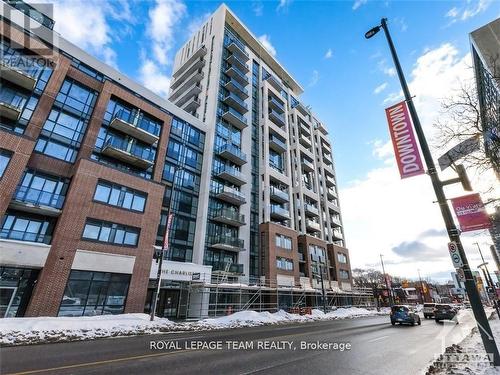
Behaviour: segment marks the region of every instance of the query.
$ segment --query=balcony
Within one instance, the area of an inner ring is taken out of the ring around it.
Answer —
[[[197,96],[195,95],[193,95],[187,102],[184,106],[180,107],[187,112],[191,113],[197,109],[201,104],[201,102]]]
[[[270,216],[273,218],[281,220],[286,220],[290,219],[290,215],[289,210],[276,205],[271,205],[270,208]]]
[[[248,126],[247,119],[241,114],[237,111],[232,108],[229,107],[227,111],[223,113],[222,118],[234,126],[241,130],[242,130]]]
[[[173,73],[172,77],[177,80],[184,73],[188,75],[190,70],[195,70],[200,67],[204,64],[203,56],[207,54],[207,50],[205,46],[201,46],[198,50],[191,55],[188,60]],[[175,84],[175,80],[174,82],[173,84]],[[199,66],[197,65],[202,64]],[[192,67],[195,66],[197,67]]]
[[[235,164],[240,166],[246,164],[247,162],[246,154],[242,152],[239,148],[231,144],[227,144],[222,146],[217,149],[217,155],[228,160],[229,160]]]
[[[246,203],[246,199],[243,193],[237,190],[227,186],[220,186],[219,188],[214,191],[216,198],[217,198],[223,201],[236,205],[241,205]]]
[[[316,217],[319,216],[319,212],[318,208],[311,204],[306,204],[308,203],[304,204],[304,210],[306,214],[307,215]]]
[[[15,121],[19,120],[22,110],[24,101],[12,101],[6,98],[3,98],[4,94],[0,99],[0,117]]]
[[[305,220],[306,225],[306,229],[313,232],[320,232],[320,224],[312,220],[308,219]]]
[[[270,108],[269,111],[269,119],[273,122],[280,127],[285,127],[286,125],[285,115],[280,114],[276,111],[274,109]]]
[[[222,101],[224,103],[232,107],[242,114],[248,112],[248,107],[247,105],[240,97],[233,93],[230,93],[226,95]]]
[[[209,238],[208,240],[211,247],[222,250],[233,251],[237,252],[244,251],[244,240],[230,236],[224,235],[214,236]]]
[[[304,254],[299,252],[298,254],[298,258],[299,262],[305,262],[305,259]]]
[[[311,135],[311,131],[308,125],[307,125],[301,121],[300,122],[300,133],[306,135],[308,137],[312,136]]]
[[[223,179],[237,186],[241,186],[245,184],[246,184],[246,177],[238,170],[237,169],[226,166],[227,167],[223,167],[216,171],[216,177]]]
[[[329,176],[330,175],[326,175],[325,182],[328,187],[332,187],[335,186],[335,182],[334,178]]]
[[[283,114],[285,112],[285,108],[284,104],[273,96],[270,96],[269,99],[268,103],[270,108],[272,108],[278,112],[279,114]]]
[[[326,128],[322,123],[316,122],[315,125],[316,129],[320,131],[323,135],[327,135],[328,133],[327,129]]]
[[[340,213],[340,207],[332,201],[328,201],[328,207],[334,211],[338,213]]]
[[[111,137],[107,139],[102,148],[102,154],[119,160],[141,169],[149,169],[154,163],[155,152],[139,146],[134,142],[123,139]]]
[[[238,227],[245,225],[245,219],[244,215],[234,210],[222,208],[222,209],[217,210],[212,220],[222,223]]]
[[[308,149],[312,147],[312,143],[309,137],[301,133],[299,137],[299,141],[304,147],[308,148]]]
[[[337,194],[336,191],[332,188],[328,188],[327,191],[327,197],[328,199],[332,199],[337,198]]]
[[[287,148],[286,142],[281,139],[273,134],[271,134],[269,140],[269,147],[275,151],[279,153],[281,153],[286,152]]]
[[[249,55],[245,50],[245,46],[240,42],[236,40],[232,40],[226,47],[232,54],[237,54],[241,61],[248,61],[249,59]]]
[[[280,203],[284,203],[289,202],[289,194],[285,191],[281,190],[275,186],[271,186],[270,189],[270,198],[275,201]]]
[[[282,86],[280,82],[277,78],[272,75],[269,75],[268,77],[263,80],[265,80],[274,88],[279,92],[281,92],[282,88]]]
[[[340,220],[340,219],[337,218],[333,216],[330,216],[330,221],[332,225],[332,227],[338,227],[342,226],[342,224]]]
[[[24,186],[18,186],[16,190],[12,201],[9,206],[14,209],[25,212],[40,214],[54,217],[60,214],[64,202],[65,196],[51,192],[44,191]]]
[[[230,66],[230,67],[226,69],[225,74],[226,74],[230,77],[238,82],[243,85],[248,85],[249,81],[249,80],[245,73],[240,70],[235,66]]]
[[[197,98],[198,96],[202,91],[202,86],[199,82],[195,82],[189,87],[184,91],[181,92],[179,91],[180,94],[175,101],[171,97],[171,101],[175,103],[176,106],[181,107],[189,101],[194,97]]]
[[[301,161],[302,168],[303,172],[311,172],[315,170],[314,163],[304,158],[302,158]]]
[[[161,128],[159,124],[155,124],[148,121],[136,114],[127,112],[122,109],[116,113],[110,123],[110,128],[118,130],[148,144],[155,144],[159,139],[159,134]]]
[[[27,90],[32,91],[34,90],[36,83],[36,78],[40,70],[36,68],[25,70],[19,69],[13,66],[2,61],[0,61],[0,69],[2,78],[19,86]],[[26,62],[27,66],[32,63]]]
[[[293,108],[295,108],[304,116],[308,116],[308,111],[306,107],[300,102],[297,102],[297,105]]]
[[[50,244],[51,240],[51,236],[38,233],[14,230],[2,229],[0,231],[0,238],[5,239],[23,241],[41,243],[46,244]]]
[[[316,191],[314,189],[312,184],[310,183],[305,182],[307,181],[302,181],[302,185],[304,189],[306,189],[307,192],[308,190],[310,194],[316,195]]]
[[[232,263],[226,262],[213,262],[215,263],[211,263],[212,267],[212,274],[217,273],[225,273],[237,275],[242,275],[243,273],[243,264]]]
[[[242,85],[235,80],[234,79],[230,79],[224,86],[227,90],[234,93],[244,100],[248,98],[249,96],[248,90]]]
[[[176,89],[172,91],[169,97],[169,101],[174,101],[178,98],[183,95],[190,89],[196,84],[201,82],[204,77],[204,73],[201,69],[197,69],[199,70],[195,71],[182,82],[178,85]]]
[[[343,238],[343,236],[341,232],[337,230],[333,230],[332,233],[333,238],[336,240],[342,240]]]
[[[244,61],[234,54],[230,54],[226,59],[227,62],[233,66],[235,66],[243,72],[247,73],[249,72],[249,68],[245,61]]]

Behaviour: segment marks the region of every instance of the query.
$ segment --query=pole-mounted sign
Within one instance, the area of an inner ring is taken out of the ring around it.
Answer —
[[[386,114],[388,121],[389,129],[400,174],[402,179],[418,175],[424,174],[424,169],[413,128],[406,102],[403,101],[386,109]]]
[[[451,199],[452,205],[459,222],[461,231],[464,232],[490,228],[491,224],[490,219],[486,211],[483,203],[479,194],[471,194],[469,195],[463,196]]]
[[[453,264],[456,269],[463,267],[463,262],[458,250],[458,247],[456,242],[453,241],[448,243],[448,248],[452,261]]]

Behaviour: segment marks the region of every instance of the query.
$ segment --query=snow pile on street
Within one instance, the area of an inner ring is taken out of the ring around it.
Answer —
[[[329,320],[353,318],[388,314],[387,310],[379,311],[362,308],[352,307],[348,308],[339,308],[326,314],[319,310],[312,310],[311,315],[304,315],[292,314],[281,310],[275,313],[250,311],[242,311],[223,317],[205,319],[194,322],[185,322],[175,323],[165,318],[155,318],[155,322],[150,322],[148,314],[129,314],[86,317],[49,317],[27,318],[8,318],[0,319],[0,344],[7,345],[17,345],[38,343],[86,340],[108,337],[161,333],[175,331],[193,331],[242,327],[249,327],[273,324],[284,324],[292,322],[305,322],[321,320]]]
[[[500,368],[491,366],[489,362],[477,327],[473,327],[472,331],[460,344],[454,344],[446,348],[445,352],[427,369],[425,375],[439,375],[452,374],[463,375],[467,374],[482,375],[500,375]],[[498,346],[500,343],[500,322],[495,314],[489,322]],[[487,314],[488,316],[491,312],[489,308]]]

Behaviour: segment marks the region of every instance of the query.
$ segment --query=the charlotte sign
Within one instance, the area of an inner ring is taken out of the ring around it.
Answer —
[[[412,124],[405,100],[399,103],[386,109],[386,113],[388,121],[390,133],[400,174],[402,179],[423,174],[424,170],[419,151],[413,130]]]
[[[491,228],[491,223],[489,217],[479,194],[472,194],[463,196],[452,199],[452,205],[459,222],[461,231],[464,232],[477,230]]]

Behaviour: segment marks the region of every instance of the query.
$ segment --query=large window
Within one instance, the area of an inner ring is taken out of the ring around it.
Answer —
[[[293,260],[291,259],[281,257],[277,257],[276,260],[276,267],[279,269],[289,271],[293,271]]]
[[[99,181],[94,195],[94,200],[133,211],[144,212],[145,205],[147,197],[147,193],[140,192],[127,187],[103,181]]]
[[[39,217],[33,217],[12,212],[7,212],[2,221],[2,225],[0,234],[0,238],[24,241],[44,243],[49,244],[51,240],[52,227],[51,222]]]
[[[346,264],[347,262],[347,258],[345,254],[341,253],[337,253],[337,258],[340,263]]]
[[[292,248],[292,238],[290,237],[278,234],[276,234],[275,240],[276,246],[284,249],[291,250]]]
[[[59,311],[59,316],[88,316],[114,314],[121,314],[124,310],[131,275],[110,273],[72,270],[69,277]]]
[[[0,178],[2,178],[5,171],[7,167],[12,156],[12,152],[6,150],[0,149]]]
[[[40,172],[31,170],[27,170],[24,175],[20,184],[17,188],[15,194],[14,199],[18,201],[31,203],[37,205],[47,206],[61,209],[63,205],[68,185],[68,181],[59,177],[50,176]]]
[[[114,223],[107,222],[91,219],[87,219],[82,238],[87,240],[91,240],[113,244],[118,245],[137,246],[139,235],[139,229],[134,227],[130,227]]]
[[[339,273],[340,279],[346,280],[349,279],[349,271],[345,270],[339,270]]]

